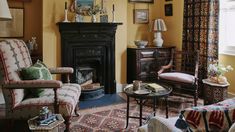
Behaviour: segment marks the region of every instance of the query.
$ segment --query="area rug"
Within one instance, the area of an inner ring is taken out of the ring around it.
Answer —
[[[72,120],[72,132],[83,132],[87,131],[92,132],[108,132],[113,131],[117,132],[122,131],[127,131],[129,132],[136,131],[139,126],[139,120],[137,119],[132,119],[134,118],[129,119],[129,124],[127,129],[125,129],[126,125],[126,103],[125,103],[114,105],[108,106],[95,108],[91,109],[86,109],[78,111],[81,115],[78,117],[74,117]],[[193,105],[193,99],[190,97],[186,97],[172,96],[170,97],[169,98],[169,117],[179,116],[178,115],[180,111],[180,110],[188,107],[192,107]],[[164,101],[159,100],[158,109],[157,107],[156,115],[158,116],[165,117],[165,106]],[[139,107],[136,103],[135,101],[131,101],[130,108],[130,115],[133,116],[139,116]],[[143,107],[143,117],[148,117],[153,111],[153,110],[151,106],[151,102],[150,102],[146,104],[148,105]],[[203,105],[203,101],[199,99],[198,104],[199,105]],[[147,123],[143,119],[143,124]]]
[[[78,111],[79,114],[80,112],[80,117],[73,117],[72,119],[71,130],[73,132],[113,132],[113,131],[117,132],[121,131],[122,132],[133,132],[137,130],[139,126],[139,120],[137,119],[129,119],[129,124],[127,129],[125,129],[126,125],[126,103],[121,103],[119,104],[106,106],[93,108],[89,109],[83,109]],[[189,97],[170,96],[169,99],[169,114],[168,112],[169,117],[179,116],[178,115],[180,110],[188,107],[192,107],[193,105],[193,99]],[[164,101],[159,100],[158,103],[157,111],[156,112],[156,116],[166,117],[165,116],[165,106]],[[130,115],[135,116],[139,116],[139,107],[134,100],[132,100],[130,106]],[[143,107],[143,117],[148,117],[153,111],[151,107],[151,102],[147,102],[146,106]],[[27,124],[27,123],[20,122],[18,123],[14,123],[18,126],[14,126],[14,130],[18,131],[19,130],[28,131]],[[0,118],[3,118],[4,114],[4,107],[0,105]],[[5,121],[1,120],[0,121],[4,121],[0,124],[0,129],[4,128],[3,122]],[[203,101],[199,99],[198,104],[198,105],[202,105]],[[61,126],[60,132],[63,132],[64,128],[64,124],[63,126]],[[143,124],[147,123],[143,119]]]

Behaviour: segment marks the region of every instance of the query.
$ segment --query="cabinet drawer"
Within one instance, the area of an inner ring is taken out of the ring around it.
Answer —
[[[139,51],[140,57],[141,58],[153,58],[154,56],[154,52],[156,51]]]

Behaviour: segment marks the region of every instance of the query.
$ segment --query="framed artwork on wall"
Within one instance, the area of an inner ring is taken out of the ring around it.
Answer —
[[[19,38],[24,37],[24,9],[22,8],[10,8],[10,11],[12,16],[12,20],[8,21],[0,21],[0,37],[3,38]]]
[[[149,10],[147,9],[134,9],[134,23],[137,24],[142,24],[149,23]]]
[[[88,9],[93,7],[94,1],[95,0],[75,0],[76,5],[75,3],[76,7],[79,7],[83,9],[84,10],[88,10]]]
[[[154,0],[129,0],[129,2],[133,2],[142,3],[154,3]]]
[[[173,5],[171,4],[165,4],[165,16],[173,16]]]
[[[7,1],[11,1],[24,2],[31,2],[31,0],[9,0]]]

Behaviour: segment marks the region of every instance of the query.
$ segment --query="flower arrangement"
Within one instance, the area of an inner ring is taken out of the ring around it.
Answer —
[[[89,16],[95,15],[101,11],[101,9],[99,5],[95,5],[94,7],[88,9],[88,15],[91,15]]]
[[[224,77],[224,75],[225,73],[233,70],[233,69],[230,65],[226,66],[219,64],[218,61],[216,61],[211,64],[209,64],[208,71],[208,78],[209,78],[211,82],[223,84],[228,82],[227,81],[226,77]]]

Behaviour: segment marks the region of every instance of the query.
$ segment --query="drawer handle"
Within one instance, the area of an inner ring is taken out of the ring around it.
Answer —
[[[155,52],[140,52],[144,55],[154,54],[153,53]]]

